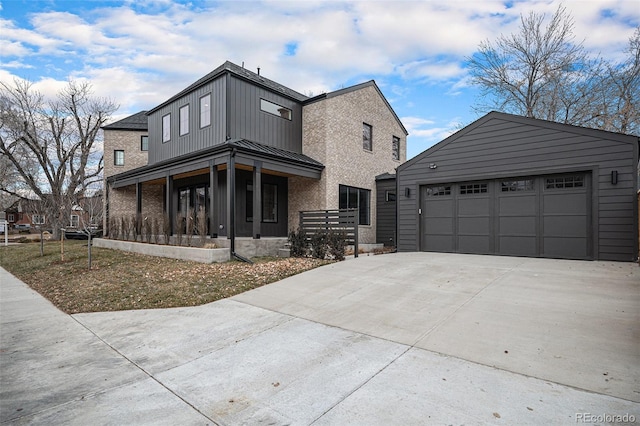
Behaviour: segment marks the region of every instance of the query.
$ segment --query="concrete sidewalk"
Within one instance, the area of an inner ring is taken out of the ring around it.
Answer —
[[[577,262],[418,253],[364,257],[317,269],[239,296],[200,307],[65,315],[0,267],[0,423],[17,424],[484,424],[574,424],[588,415],[632,415],[640,422],[640,405],[637,398],[640,358],[638,354],[639,284],[637,265],[594,262]],[[575,365],[569,377],[595,376],[586,370],[595,364],[609,389],[593,390],[567,382],[559,372],[565,361],[549,365],[549,378],[539,377],[546,361],[566,358]],[[583,310],[607,313],[584,316],[582,309],[568,309],[563,295],[585,306]],[[555,296],[536,301],[544,285]],[[606,281],[607,288],[584,280],[589,276]],[[582,281],[580,295],[572,294],[573,283]],[[586,330],[590,330],[589,341],[579,346]],[[543,351],[528,352],[534,341]],[[607,350],[592,352],[600,344],[607,344]],[[574,336],[563,346],[559,341]]]

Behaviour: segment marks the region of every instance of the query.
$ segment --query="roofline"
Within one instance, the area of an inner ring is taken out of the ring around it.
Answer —
[[[180,98],[217,79],[226,74],[230,74],[238,78],[259,86],[271,92],[300,103],[304,102],[308,97],[288,87],[274,81],[266,78],[249,70],[239,66],[229,61],[225,61],[222,65],[218,67],[203,77],[199,79],[157,106],[147,112],[147,116]],[[267,81],[286,89],[287,91],[279,91],[266,84],[260,83]],[[243,69],[246,73],[251,75],[254,79],[242,74],[233,68]],[[294,95],[287,93],[288,91],[293,93]]]
[[[147,128],[143,129],[138,129],[127,127],[122,127],[118,126],[118,124],[127,120],[137,115],[142,114],[147,115],[147,110],[143,110],[136,113],[130,115],[115,122],[102,126],[101,127],[102,130],[122,130],[141,131],[145,132],[148,131],[148,123]]]
[[[556,130],[589,136],[602,138],[603,134],[607,135],[607,139],[614,140],[618,142],[635,144],[635,152],[638,152],[638,147],[640,144],[640,138],[636,136],[596,129],[561,123],[540,119],[515,115],[507,113],[495,111],[491,111],[480,118],[427,149],[418,154],[398,167],[398,171],[404,169],[420,159],[438,150],[478,127],[493,118],[497,118],[529,125],[535,125]]]
[[[169,166],[176,166],[196,160],[206,158],[211,155],[233,150],[234,149],[238,152],[242,152],[264,157],[276,159],[284,163],[299,165],[319,171],[323,170],[325,166],[319,163],[315,165],[277,156],[277,155],[264,152],[259,152],[240,146],[233,145],[234,142],[245,140],[246,139],[231,139],[221,144],[191,153],[183,155],[152,164],[140,167],[107,177],[106,180],[109,182],[130,178],[147,173],[161,170]]]
[[[406,137],[409,134],[405,127],[384,95],[379,88],[374,79],[369,81],[361,83],[345,88],[337,90],[332,92],[324,93],[308,99],[303,102],[303,105],[307,105],[313,103],[323,100],[339,96],[362,89],[373,86],[388,108],[391,112],[405,134]]]

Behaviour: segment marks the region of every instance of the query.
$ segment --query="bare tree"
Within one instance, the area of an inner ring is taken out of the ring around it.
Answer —
[[[103,211],[102,190],[96,190],[91,193],[86,189],[83,192],[84,196],[81,198],[76,200],[75,205],[78,206],[79,217],[78,226],[78,231],[85,235],[87,238],[88,268],[90,270],[92,266],[92,240],[94,236],[96,236],[103,218]]]
[[[0,81],[0,153],[9,161],[20,181],[36,197],[40,199],[47,193],[51,198],[51,210],[48,214],[56,238],[69,219],[73,201],[83,189],[99,179],[103,166],[99,143],[100,128],[118,108],[112,100],[93,97],[90,84],[71,81],[59,92],[56,99],[48,100],[40,93],[35,90],[31,82],[15,79],[13,86]],[[11,195],[20,195],[16,188],[2,185],[0,192]]]
[[[526,16],[522,16],[519,32],[507,36],[501,35],[494,42],[486,41],[480,43],[478,51],[468,61],[472,80],[481,90],[481,98],[474,108],[481,112],[496,110],[536,118],[576,125],[626,133],[637,128],[638,94],[638,30],[631,41],[629,51],[630,60],[622,64],[611,64],[598,57],[592,57],[586,52],[581,43],[575,41],[573,20],[564,7],[560,6],[545,26],[545,15],[532,12]]]

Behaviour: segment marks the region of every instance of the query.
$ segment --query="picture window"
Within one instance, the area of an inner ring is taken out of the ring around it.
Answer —
[[[260,106],[261,110],[270,114],[280,117],[284,119],[291,120],[292,118],[292,113],[291,109],[282,106],[266,100],[261,98]]]

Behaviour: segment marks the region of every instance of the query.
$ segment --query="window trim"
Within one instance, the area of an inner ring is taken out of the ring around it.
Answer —
[[[162,116],[162,124],[161,128],[162,134],[162,143],[166,143],[170,141],[171,139],[171,113],[168,113]]]
[[[262,223],[278,223],[279,215],[278,190],[278,184],[274,183],[264,182],[262,184],[261,193],[262,197],[261,198],[262,203],[261,208],[261,219]],[[265,219],[266,198],[265,195],[266,193],[265,188],[268,186],[272,186],[274,189],[274,219]]]
[[[362,146],[365,151],[373,152],[373,126],[365,122],[363,122],[362,132],[363,136],[363,144]],[[369,129],[369,137],[368,141],[369,143],[369,147],[367,148],[365,144],[366,143],[365,134],[365,129]]]
[[[35,225],[44,225],[46,222],[46,217],[45,215],[37,214],[33,214],[31,217],[31,222]],[[38,219],[36,222],[35,218],[39,218]]]
[[[392,160],[395,161],[400,161],[400,146],[401,142],[399,137],[396,136],[392,136]],[[397,141],[397,146],[396,144]]]
[[[268,114],[290,121],[292,121],[293,112],[291,109],[284,106],[263,98],[260,98],[260,110]],[[278,111],[283,110],[288,112],[287,116],[284,116],[281,111],[280,114],[276,114],[263,106],[263,103],[272,106],[278,107]]]
[[[114,161],[113,159],[114,166],[116,166],[121,167],[125,165],[125,150],[117,149],[115,150],[114,151]],[[122,161],[120,164],[118,161],[118,154],[121,153],[122,153]]]
[[[365,226],[371,226],[371,216],[372,212],[371,201],[371,190],[369,189],[361,188],[348,185],[339,184],[339,199],[338,204],[340,209],[349,208],[349,207],[341,207],[341,197],[340,195],[343,188],[347,189],[347,206],[349,205],[349,197],[350,189],[356,191],[357,197],[358,221],[358,225]],[[362,214],[363,205],[361,203],[361,194],[367,194],[366,217],[366,223],[361,223],[361,218],[366,215]]]
[[[179,136],[184,136],[189,134],[190,130],[189,126],[190,114],[190,104],[186,104],[179,108]],[[183,112],[186,111],[186,117],[183,117]]]
[[[140,140],[140,150],[143,152],[147,152],[149,149],[148,143],[149,139],[148,135],[141,135]],[[146,149],[144,149],[145,147],[144,141],[146,137]]]
[[[396,202],[397,200],[396,193],[395,191],[387,190],[385,192],[385,202]]]
[[[73,228],[79,228],[80,226],[80,216],[76,214],[72,214],[71,213],[70,218],[69,226]],[[76,225],[73,224],[74,220],[73,221],[74,216],[76,219]]]
[[[211,110],[212,112],[211,103],[211,93],[209,92],[199,98],[199,129],[205,128],[211,126]],[[203,111],[203,106],[202,101],[206,98],[208,98],[208,114],[205,114],[205,111]],[[203,117],[207,117],[207,123],[203,125]]]

